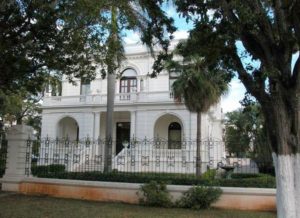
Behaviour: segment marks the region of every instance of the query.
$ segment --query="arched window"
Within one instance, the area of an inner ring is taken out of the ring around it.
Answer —
[[[181,149],[181,134],[182,136],[181,129],[182,131],[181,126],[178,122],[173,122],[169,125],[168,130],[168,148],[171,149]]]
[[[137,74],[135,70],[131,68],[127,68],[129,69],[124,70],[122,74],[122,77],[120,81],[120,93],[133,93],[137,92],[137,81],[136,76]],[[130,100],[130,94],[126,95],[120,95],[120,100]]]
[[[58,138],[67,138],[72,141],[78,141],[79,139],[79,128],[78,124],[75,119],[74,119],[70,117],[64,117],[58,122],[57,135]]]

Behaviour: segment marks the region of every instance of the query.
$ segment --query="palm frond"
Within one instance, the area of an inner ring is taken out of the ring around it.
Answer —
[[[182,72],[178,79],[174,83],[172,88],[174,93],[175,98],[181,101],[183,99],[185,104],[190,111],[197,112],[206,112],[211,106],[215,104],[219,101],[221,96],[227,93],[228,87],[228,82],[226,79],[226,73],[222,71],[218,70],[209,70],[205,67],[205,63],[202,58],[196,55],[192,55],[185,58],[185,64],[180,65],[180,68],[176,67],[182,71]]]

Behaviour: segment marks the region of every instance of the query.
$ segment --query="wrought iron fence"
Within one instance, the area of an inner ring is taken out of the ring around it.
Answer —
[[[138,139],[134,138],[124,142],[112,141],[110,147],[112,148],[108,153],[112,172],[117,173],[126,173],[135,174],[139,173],[156,174],[161,174],[194,175],[196,171],[196,162],[197,158],[196,153],[197,142],[194,140],[170,141],[158,138],[154,139]],[[104,155],[105,143],[106,141],[102,139],[93,140],[89,138],[77,141],[72,141],[68,139],[54,139],[46,138],[39,141],[29,139],[27,142],[25,171],[27,175],[31,174],[36,175],[43,174],[44,177],[65,173],[80,173],[103,172],[105,159]],[[272,163],[246,158],[226,157],[225,145],[223,141],[219,140],[205,139],[200,142],[201,146],[201,171],[204,173],[212,169],[222,169],[228,179],[232,173],[244,173],[257,174],[263,171],[263,173],[271,173]]]
[[[124,172],[139,172],[189,173],[194,173],[196,164],[196,141],[189,140],[179,141],[169,141],[161,139],[148,139],[133,139],[124,142],[112,141],[111,146],[112,150],[110,152],[111,167],[113,171]],[[66,171],[71,172],[78,172],[97,171],[102,172],[104,168],[104,158],[105,140],[100,139],[94,140],[88,138],[77,141],[71,141],[67,139],[54,139],[46,138],[40,141],[28,140],[26,153],[28,162],[27,167],[27,171],[29,171],[30,161],[37,166],[58,165],[63,165]],[[223,141],[214,141],[206,140],[201,142],[201,160],[204,170],[208,168],[215,168],[224,156]],[[123,148],[117,149],[118,146]]]

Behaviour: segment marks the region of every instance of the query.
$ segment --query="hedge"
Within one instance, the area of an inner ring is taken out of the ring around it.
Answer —
[[[233,173],[232,175],[231,173],[231,178],[234,179],[245,179],[252,178],[267,177],[273,177],[268,174],[256,173]]]
[[[167,184],[182,185],[198,185],[211,186],[234,187],[247,187],[270,188],[275,188],[275,177],[261,175],[255,178],[246,178],[224,179],[207,179],[197,178],[196,176],[188,174],[177,174],[159,173],[155,174],[149,173],[132,173],[114,172],[110,173],[92,172],[64,172],[66,171],[54,172],[47,171],[40,170],[42,171],[35,171],[35,175],[39,177],[47,178],[70,179],[77,180],[100,181],[122,182],[131,183],[149,183],[150,181],[154,181],[163,182]]]
[[[31,171],[32,175],[40,177],[47,177],[47,175],[49,175],[54,174],[52,175],[60,174],[65,172],[65,165],[59,164],[51,164],[49,165],[39,165],[41,166],[34,165],[31,167]]]

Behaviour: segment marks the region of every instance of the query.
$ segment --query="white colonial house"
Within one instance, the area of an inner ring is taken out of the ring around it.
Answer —
[[[113,121],[113,143],[112,153],[116,158],[122,156],[132,147],[123,144],[130,141],[131,138],[140,139],[158,139],[169,141],[159,148],[165,151],[165,154],[159,157],[165,156],[168,159],[168,151],[175,154],[174,160],[171,161],[176,162],[174,166],[178,168],[176,171],[186,171],[182,166],[175,166],[177,164],[190,160],[193,163],[195,155],[189,155],[189,157],[184,157],[184,151],[191,151],[195,153],[195,143],[192,143],[192,146],[184,146],[182,144],[191,141],[196,142],[196,114],[188,111],[184,104],[175,102],[172,94],[171,86],[178,74],[164,71],[155,78],[151,78],[148,75],[151,72],[154,61],[146,47],[140,44],[132,44],[125,47],[126,58],[121,71],[122,75],[117,80],[115,86],[116,94],[115,94],[114,121]],[[105,137],[105,120],[106,119],[107,82],[106,79],[101,79],[100,72],[96,79],[92,81],[77,80],[77,85],[73,85],[66,80],[63,80],[61,96],[51,96],[51,90],[47,93],[42,105],[42,138],[65,138],[68,137],[70,140],[78,140],[88,137],[94,139]],[[221,110],[220,103],[214,105],[207,113],[202,114],[202,126],[201,126],[203,140],[208,142],[203,149],[212,150],[203,154],[205,157],[202,157],[215,166],[224,157],[224,146],[222,142],[210,147],[210,143],[214,141],[222,141],[222,109]],[[152,152],[154,159],[158,157],[153,154],[155,147],[148,149],[148,152]],[[189,171],[194,171],[191,165]],[[135,157],[135,160],[144,157]]]

